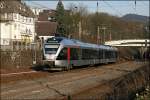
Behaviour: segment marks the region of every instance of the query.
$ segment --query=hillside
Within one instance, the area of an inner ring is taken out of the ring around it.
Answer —
[[[147,22],[149,17],[148,16],[144,16],[135,14],[126,14],[128,15],[124,15],[124,16],[120,18],[127,21],[133,21],[145,23]]]

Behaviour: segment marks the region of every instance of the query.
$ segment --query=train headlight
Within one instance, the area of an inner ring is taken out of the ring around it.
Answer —
[[[54,59],[55,57],[55,55],[51,55],[50,58],[50,59]]]
[[[48,55],[47,54],[46,59],[54,60],[55,59],[55,55]]]

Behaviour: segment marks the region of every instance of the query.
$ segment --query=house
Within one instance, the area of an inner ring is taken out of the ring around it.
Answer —
[[[30,8],[34,14],[35,15],[35,19],[37,22],[39,14],[39,13],[43,11],[43,9],[42,8],[30,6]]]
[[[1,41],[0,45],[9,45],[15,41],[20,42],[29,43],[34,41],[35,33],[35,16],[31,9],[24,3],[20,0],[1,0],[0,3],[0,32],[1,36],[0,37]]]
[[[43,10],[43,11],[39,13],[38,19],[35,23],[35,32],[36,32],[38,37],[41,38],[43,37],[45,39],[50,36],[54,36],[55,34],[53,33],[56,33],[57,26],[57,22],[56,22],[54,17],[55,15],[55,10]]]
[[[34,7],[30,7],[30,8],[36,16],[38,16],[40,12],[44,11],[43,10],[42,8]]]

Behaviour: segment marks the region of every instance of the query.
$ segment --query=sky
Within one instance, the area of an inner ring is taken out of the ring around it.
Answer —
[[[121,17],[122,16],[126,14],[136,14],[145,16],[149,16],[149,0],[136,0],[136,4],[135,5],[135,0],[124,0],[126,1],[122,0],[76,0],[78,1],[74,0],[62,0],[65,9],[68,9],[68,6],[72,3],[76,5],[78,8],[78,5],[82,5],[86,7],[89,12],[96,12],[97,10],[97,1],[98,3],[98,11],[101,12],[105,12],[109,14]],[[59,0],[36,0],[38,1],[34,0],[25,0],[24,2],[28,4],[29,6],[41,8],[52,9],[56,9],[56,8],[58,1]]]

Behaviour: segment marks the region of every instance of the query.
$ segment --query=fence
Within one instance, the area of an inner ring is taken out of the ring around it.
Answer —
[[[1,55],[1,68],[16,68],[31,67],[33,66],[33,64],[41,63],[42,59],[42,48],[40,44],[42,43],[38,42],[36,43],[25,44],[21,43],[23,44],[18,43],[14,43],[11,45],[1,45],[1,51],[0,49]]]

